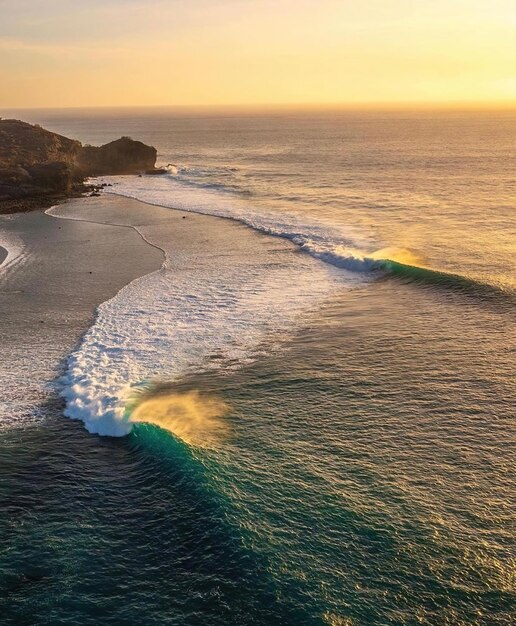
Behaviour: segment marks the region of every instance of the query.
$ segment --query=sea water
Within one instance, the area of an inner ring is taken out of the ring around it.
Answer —
[[[515,156],[516,116],[512,113],[205,112],[124,110],[97,112],[33,112],[33,121],[84,142],[101,143],[125,134],[155,145],[166,174],[160,177],[130,176],[106,178],[107,192],[134,199],[167,208],[231,219],[197,242],[195,257],[170,243],[159,215],[129,224],[164,253],[162,268],[132,282],[99,308],[96,320],[68,360],[57,387],[65,402],[64,413],[86,428],[70,429],[62,413],[34,428],[5,431],[2,441],[7,502],[2,563],[7,615],[13,620],[35,616],[36,623],[191,624],[510,624],[514,607],[514,414]],[[96,219],[62,206],[49,212],[58,219]],[[226,252],[206,258],[205,249]]]

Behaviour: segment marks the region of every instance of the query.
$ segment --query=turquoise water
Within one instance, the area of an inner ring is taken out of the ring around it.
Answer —
[[[122,439],[91,437],[77,424],[52,416],[43,428],[8,432],[2,435],[2,590],[4,618],[35,623],[193,623],[509,624],[514,602],[511,521],[513,513],[510,426],[513,388],[503,373],[511,366],[501,318],[491,310],[481,312],[483,326],[490,331],[489,345],[476,337],[477,303],[446,296],[440,301],[441,315],[435,320],[435,294],[412,295],[407,287],[383,285],[379,294],[354,294],[329,304],[310,328],[304,329],[284,353],[229,376],[190,380],[182,386],[218,390],[231,405],[232,438],[218,451],[196,451],[155,426],[140,425]],[[453,316],[463,315],[461,341],[453,338]],[[433,334],[429,338],[424,317],[434,316]],[[407,300],[418,305],[416,315],[406,308]],[[472,365],[464,369],[463,351]],[[390,303],[389,317],[380,309]]]
[[[430,207],[421,230],[417,217],[420,206],[397,210],[375,218],[374,207],[355,221],[356,207],[332,221],[328,210],[315,225],[299,207],[287,211],[277,198],[248,205],[256,220],[281,216],[283,226],[304,226],[303,237],[340,246],[346,236],[355,251],[397,246],[426,257],[431,273],[411,264],[408,271],[358,272],[328,264],[332,289],[279,337],[271,324],[264,328],[277,345],[233,367],[194,371],[161,383],[157,397],[197,390],[222,398],[229,408],[223,418],[229,433],[216,446],[198,447],[156,426],[137,423],[126,437],[97,437],[64,416],[58,399],[44,407],[44,421],[0,432],[0,604],[4,623],[67,624],[165,624],[506,625],[514,618],[514,405],[514,313],[509,230],[512,204],[504,182],[508,175],[503,143],[488,165],[504,194],[490,197],[495,217],[470,199],[489,194],[482,181],[468,191],[469,205],[462,193],[467,166],[457,186],[457,172],[442,171],[438,187],[461,200],[461,208],[444,227]],[[221,346],[235,324],[245,333],[266,314],[248,297],[255,316],[215,317]],[[326,280],[316,268],[324,262],[307,255],[302,276]],[[216,205],[240,218],[245,206],[224,188],[232,203]],[[273,276],[269,249],[259,264],[269,283]],[[392,150],[374,156],[386,168],[392,166]],[[226,261],[213,270],[229,282]],[[490,120],[482,120],[476,136],[480,141]],[[424,142],[419,149],[423,178],[426,150]],[[190,191],[190,180],[167,182]],[[228,120],[203,121],[216,130]],[[402,230],[407,222],[412,234],[410,247]],[[246,145],[242,131],[230,146]],[[270,294],[257,282],[252,293]],[[299,142],[307,141],[302,124],[298,130]],[[195,327],[195,342],[208,338]],[[200,197],[182,195],[185,206]],[[251,271],[245,282],[258,281]],[[281,268],[294,263],[285,256]],[[139,301],[141,315],[149,313]]]

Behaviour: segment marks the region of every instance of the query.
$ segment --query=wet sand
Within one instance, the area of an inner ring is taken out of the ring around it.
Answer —
[[[163,261],[163,253],[145,243],[135,229],[59,219],[39,211],[0,217],[0,230],[3,244],[9,247],[9,240],[16,242],[16,256],[0,267],[0,383],[3,392],[0,401],[0,425],[21,425],[29,420],[35,406],[46,401],[50,391],[44,387],[58,375],[64,359],[76,345],[82,335],[92,323],[97,305],[117,294],[118,290],[135,278],[158,269]],[[116,206],[123,209],[134,201],[112,197],[86,199],[74,199],[62,206],[64,211],[88,202],[91,206]],[[6,247],[0,249],[0,261],[8,256]],[[25,391],[21,398],[20,387]]]

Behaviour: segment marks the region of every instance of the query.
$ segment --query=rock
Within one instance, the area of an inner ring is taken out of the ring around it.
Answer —
[[[118,174],[136,174],[142,172],[149,174],[161,174],[167,171],[155,169],[157,150],[127,136],[99,147],[84,146],[79,142],[19,120],[0,120],[0,213],[16,212],[47,206],[57,199],[80,195],[89,191],[98,192],[101,186],[84,185],[84,178],[95,176]]]
[[[19,120],[8,119],[0,120],[0,167],[12,167],[34,165],[50,162],[62,162],[74,165],[78,154],[81,148],[81,143],[44,129],[37,125],[33,125]]]
[[[26,169],[32,178],[32,184],[36,186],[46,193],[59,194],[68,194],[71,190],[74,177],[72,168],[69,164],[62,162],[51,162],[30,166]]]
[[[153,169],[147,170],[145,172],[145,175],[162,175],[167,173],[167,169],[163,168],[157,168]]]
[[[124,137],[99,147],[88,146],[82,147],[78,155],[77,164],[84,176],[91,176],[125,174],[136,174],[141,172],[154,170],[157,153],[156,149],[139,141],[135,141],[128,137]]]
[[[12,167],[6,167],[0,169],[0,180],[4,184],[10,185],[11,184],[23,184],[30,183],[32,179],[28,171],[20,166],[16,166]]]

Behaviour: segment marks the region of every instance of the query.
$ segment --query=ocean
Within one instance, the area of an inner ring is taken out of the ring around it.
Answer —
[[[516,261],[516,112],[191,111],[169,109],[22,111],[15,115],[86,143],[101,144],[125,134],[155,146],[166,175],[108,177],[102,197],[60,205],[37,218],[68,237],[42,254],[73,257],[74,243],[106,246],[98,270],[109,272],[109,255],[139,258],[130,246],[151,247],[154,256],[99,305],[78,345],[58,328],[30,351],[11,351],[1,384],[10,391],[0,422],[0,606],[6,623],[55,624],[157,624],[503,625],[514,619],[516,558],[514,536]],[[0,223],[0,243],[10,252],[0,271],[11,292],[30,255],[17,218]],[[67,311],[63,327],[73,319],[82,295],[77,276],[69,280],[66,303],[55,280],[44,311]],[[5,326],[13,346],[19,326]]]

